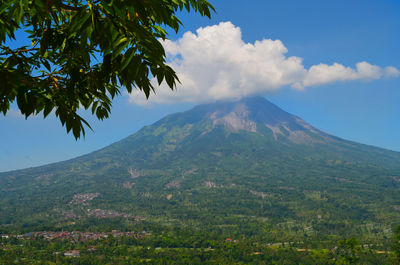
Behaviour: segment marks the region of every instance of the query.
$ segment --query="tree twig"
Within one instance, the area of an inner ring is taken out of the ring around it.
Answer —
[[[0,53],[0,56],[12,54],[17,54],[21,53],[28,52],[35,50],[37,50],[37,48],[32,48],[30,49],[26,49],[14,51],[13,50],[7,51],[9,52]]]

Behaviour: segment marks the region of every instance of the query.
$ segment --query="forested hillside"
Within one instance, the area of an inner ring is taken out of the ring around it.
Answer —
[[[135,247],[127,250],[150,258],[160,252],[172,254],[175,250],[181,255],[196,256],[200,261],[237,254],[240,260],[255,261],[269,255],[271,262],[282,255],[293,255],[300,260],[314,258],[317,253],[328,260],[336,257],[339,246],[349,249],[357,247],[358,258],[378,255],[379,262],[391,260],[393,229],[400,221],[400,153],[343,140],[316,129],[299,118],[280,109],[263,98],[256,97],[234,102],[222,102],[198,106],[186,112],[170,115],[130,136],[103,149],[75,159],[45,166],[0,174],[0,234],[18,234],[36,231],[106,231],[117,230],[152,231],[143,240],[143,245],[162,249],[143,253]],[[217,249],[204,252],[206,248]],[[139,248],[142,243],[135,241]],[[196,249],[201,249],[201,257]],[[383,251],[379,256],[375,251]]]

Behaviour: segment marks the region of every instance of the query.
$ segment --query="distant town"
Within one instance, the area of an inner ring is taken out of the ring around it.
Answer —
[[[107,238],[111,236],[117,238],[123,236],[129,237],[133,237],[137,239],[142,238],[149,233],[145,231],[139,232],[122,232],[115,230],[110,231],[112,232],[92,232],[70,231],[49,231],[31,232],[23,234],[2,234],[0,238],[6,239],[10,238],[25,239],[31,239],[42,238],[46,240],[69,240],[73,242],[87,241],[92,240],[98,240],[103,238]]]

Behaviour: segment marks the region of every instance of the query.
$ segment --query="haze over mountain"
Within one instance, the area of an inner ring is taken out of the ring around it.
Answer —
[[[219,225],[247,222],[263,223],[267,220],[273,224],[289,221],[299,230],[312,223],[313,230],[328,234],[334,231],[349,231],[349,226],[361,228],[368,222],[382,232],[400,218],[400,153],[347,141],[321,131],[301,119],[282,110],[262,97],[252,97],[232,102],[220,102],[197,106],[188,111],[167,116],[155,123],[120,141],[93,153],[70,160],[40,167],[8,172],[0,174],[0,225],[23,225],[27,227],[82,222],[87,219],[108,220],[116,218],[122,222],[145,220],[154,223],[204,224]]]

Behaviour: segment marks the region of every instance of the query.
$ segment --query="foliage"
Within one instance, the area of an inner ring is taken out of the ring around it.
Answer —
[[[337,251],[339,257],[338,258],[339,262],[341,262],[341,264],[354,264],[358,263],[359,259],[359,255],[361,250],[358,240],[355,238],[351,238],[349,239],[340,241],[339,244]]]
[[[180,30],[181,23],[176,14],[184,9],[188,11],[193,10],[203,16],[209,17],[213,7],[205,0],[137,0],[133,1],[91,0],[87,1],[79,0],[1,0],[0,5],[0,110],[5,116],[12,102],[16,101],[20,110],[26,117],[42,112],[45,118],[52,110],[69,132],[71,129],[76,139],[85,134],[84,125],[90,126],[77,112],[79,108],[89,109],[99,119],[107,118],[110,112],[112,98],[121,93],[121,87],[125,87],[129,93],[135,87],[143,91],[147,98],[154,88],[150,80],[153,76],[159,84],[164,80],[172,90],[178,80],[174,71],[166,63],[164,50],[158,39],[167,39],[167,29]],[[16,32],[23,30],[27,33],[32,46],[24,46],[13,49],[6,43],[15,38]]]
[[[143,237],[133,237],[127,236],[102,238],[95,240],[82,241],[78,240],[45,240],[39,237],[35,238],[28,237],[0,239],[0,264],[7,264],[333,264],[351,264],[352,254],[335,251],[340,243],[334,241],[322,242],[315,238],[309,239],[302,243],[282,244],[269,245],[264,241],[251,238],[242,238],[228,241],[225,234],[211,233],[206,231],[198,232],[189,228],[177,230],[172,230],[165,226],[155,230]],[[357,248],[357,264],[390,264],[390,256],[383,254],[377,253],[375,249],[368,248],[362,249],[355,245],[351,249]],[[64,253],[72,250],[79,251],[79,257],[65,257]]]
[[[393,249],[395,261],[396,264],[400,264],[400,225],[399,225],[394,228],[393,242]]]
[[[400,219],[400,184],[399,153],[363,145],[324,135],[309,134],[313,144],[298,144],[291,142],[289,136],[276,139],[270,129],[262,124],[257,124],[257,132],[242,130],[236,131],[221,125],[214,125],[206,114],[221,113],[225,107],[219,103],[169,116],[129,137],[96,152],[70,160],[45,166],[10,172],[0,173],[0,233],[18,233],[49,230],[80,231],[109,231],[115,229],[126,231],[151,231],[152,236],[136,244],[137,248],[124,252],[130,245],[113,241],[110,248],[88,257],[101,264],[145,263],[141,258],[152,264],[378,264],[388,264],[398,249],[399,230],[395,230],[392,246],[392,229]],[[108,216],[90,215],[93,209],[108,211]],[[4,252],[13,261],[18,255],[18,244],[15,252]],[[28,250],[37,258],[37,252]]]

